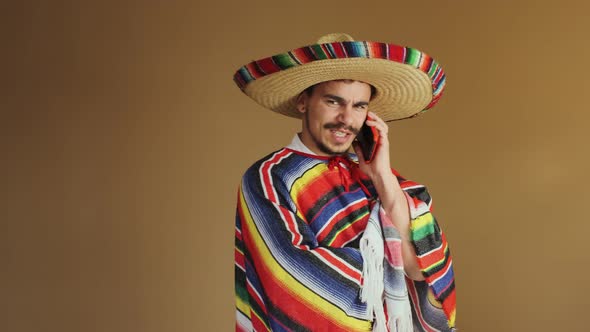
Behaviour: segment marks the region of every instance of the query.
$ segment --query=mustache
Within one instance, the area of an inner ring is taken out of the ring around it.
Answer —
[[[356,135],[359,133],[360,129],[351,126],[347,126],[341,123],[328,123],[324,125],[325,130],[326,129],[343,129],[349,131],[354,134]]]

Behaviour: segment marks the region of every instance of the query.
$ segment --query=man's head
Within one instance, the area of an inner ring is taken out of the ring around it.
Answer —
[[[370,101],[375,91],[372,86],[364,82],[349,80],[336,80],[319,83],[305,90],[299,97],[297,101],[297,111],[303,114],[302,119],[302,133],[300,138],[304,144],[314,152],[320,155],[328,156],[345,153],[350,147],[366,118]]]

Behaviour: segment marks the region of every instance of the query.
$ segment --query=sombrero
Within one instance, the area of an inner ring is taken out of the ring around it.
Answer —
[[[238,69],[234,76],[234,81],[243,92],[262,106],[279,113],[300,119],[301,113],[296,110],[296,103],[298,95],[307,88],[321,82],[342,79],[349,79],[365,82],[375,87],[376,92],[370,103],[370,109],[386,121],[398,120],[413,117],[433,107],[441,97],[445,86],[445,74],[439,64],[426,54],[416,49],[386,43],[367,41],[355,41],[348,34],[339,33],[322,36],[317,43],[251,62]]]

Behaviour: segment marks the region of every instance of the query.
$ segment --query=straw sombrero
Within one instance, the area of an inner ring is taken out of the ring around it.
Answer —
[[[253,61],[240,68],[234,75],[234,81],[244,93],[266,108],[288,116],[300,118],[302,114],[296,110],[296,102],[298,95],[308,87],[321,82],[340,79],[350,79],[369,83],[377,89],[370,104],[370,109],[386,121],[399,120],[415,116],[433,107],[441,97],[445,86],[445,75],[439,64],[426,54],[416,49],[386,43],[366,41],[355,41],[348,34],[338,33],[321,37],[316,44],[295,49],[288,52]]]

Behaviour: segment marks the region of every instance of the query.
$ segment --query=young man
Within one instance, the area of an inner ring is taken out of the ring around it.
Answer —
[[[455,290],[452,263],[445,238],[430,211],[431,199],[424,186],[402,178],[390,166],[387,121],[411,117],[433,106],[441,95],[445,83],[443,71],[430,57],[416,50],[390,44],[354,41],[346,34],[333,34],[321,38],[316,44],[253,62],[241,68],[233,78],[246,94],[262,105],[274,111],[302,119],[302,129],[288,146],[258,161],[246,171],[239,189],[236,222],[236,331],[450,331],[454,329],[455,311]],[[367,163],[355,138],[364,124],[375,129],[378,135],[377,149],[372,160]],[[352,145],[356,154],[347,153]]]

